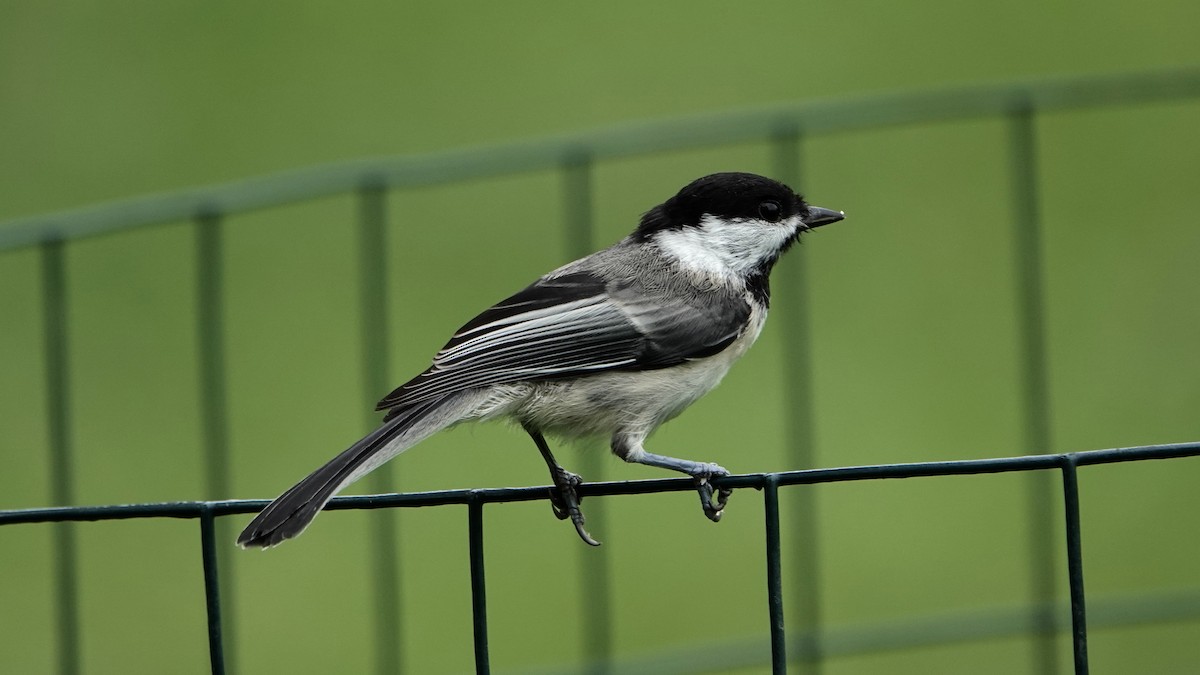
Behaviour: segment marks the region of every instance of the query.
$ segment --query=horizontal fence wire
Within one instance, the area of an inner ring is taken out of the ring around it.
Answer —
[[[1200,441],[1183,443],[1152,445],[1052,454],[997,458],[869,465],[766,473],[740,474],[711,479],[714,487],[764,489],[769,481],[776,481],[779,486],[808,485],[869,480],[1001,473],[1061,469],[1069,463],[1086,466],[1137,461],[1174,459],[1200,456]],[[58,522],[86,522],[143,518],[200,518],[207,510],[218,516],[258,513],[270,503],[270,499],[231,499],[227,500],[165,502],[113,505],[52,507],[0,510],[0,525]],[[551,486],[476,488],[420,492],[343,496],[333,498],[325,508],[330,511],[524,502],[548,500]],[[695,482],[689,478],[630,480],[582,483],[577,490],[580,497],[634,495],[695,491]]]
[[[365,159],[316,166],[218,185],[184,190],[67,211],[0,222],[0,250],[18,248],[49,240],[71,239],[189,219],[203,213],[242,213],[357,191],[365,184],[380,188],[414,188],[526,172],[557,169],[574,157],[587,156],[592,162],[713,146],[762,141],[797,128],[808,136],[912,124],[1001,116],[1016,110],[1035,110],[1041,113],[1107,106],[1177,101],[1200,97],[1200,67],[1088,77],[1053,78],[936,90],[818,100],[622,125],[603,130],[434,153]]]
[[[1080,466],[1200,456],[1200,442],[1193,442],[1019,457],[872,465],[729,476],[712,480],[715,487],[765,489],[767,534],[768,585],[773,673],[786,672],[786,644],[782,618],[782,592],[779,572],[778,493],[778,487],[869,480],[985,474],[1059,469],[1063,476],[1073,646],[1076,673],[1087,673],[1086,633],[1078,488],[1076,470]],[[20,524],[82,522],[151,518],[200,518],[212,673],[224,673],[217,563],[213,531],[214,517],[254,513],[266,506],[270,500],[253,499],[38,508],[0,511],[0,526]],[[468,489],[336,497],[327,504],[326,510],[352,510],[467,505],[476,673],[490,673],[487,633],[486,593],[484,581],[483,509],[486,504],[549,500],[551,486]],[[586,483],[577,488],[581,497],[667,493],[695,490],[694,482],[686,478]]]

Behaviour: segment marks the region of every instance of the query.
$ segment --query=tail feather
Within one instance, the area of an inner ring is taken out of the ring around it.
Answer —
[[[342,489],[381,464],[432,434],[453,424],[463,418],[464,406],[450,404],[463,399],[461,395],[421,403],[405,409],[393,410],[383,424],[278,497],[253,519],[237,538],[238,546],[267,548],[299,535],[311,522],[330,499]]]

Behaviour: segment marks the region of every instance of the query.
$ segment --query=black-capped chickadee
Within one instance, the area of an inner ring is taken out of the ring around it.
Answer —
[[[645,214],[634,232],[612,246],[550,272],[525,289],[484,311],[457,331],[426,370],[381,399],[376,410],[387,410],[382,425],[274,500],[239,534],[239,546],[268,548],[301,533],[333,495],[383,463],[436,432],[464,421],[505,418],[519,423],[535,442],[550,470],[555,487],[550,502],[558,519],[570,518],[584,542],[598,544],[585,530],[577,490],[581,478],[557,465],[543,434],[571,439],[598,436],[610,438],[612,452],[624,460],[686,473],[694,478],[706,516],[718,521],[730,492],[713,489],[710,478],[729,475],[722,466],[649,453],[642,444],[651,432],[714,388],[736,360],[753,344],[763,327],[769,300],[769,275],[778,257],[806,231],[844,219],[843,213],[809,205],[789,187],[771,179],[747,173],[717,173],[697,180]]]

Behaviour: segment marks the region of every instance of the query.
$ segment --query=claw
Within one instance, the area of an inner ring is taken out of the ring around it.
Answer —
[[[720,488],[718,491],[718,501],[717,506],[722,512],[729,498],[732,494],[733,490],[730,488]]]
[[[570,517],[569,506],[563,495],[561,488],[553,487],[549,489],[549,497],[553,513],[557,519],[562,520]]]
[[[600,546],[601,542],[597,541],[588,533],[584,527],[584,518],[577,508],[575,512],[572,516],[572,521],[576,529],[577,533],[584,543],[596,547]]]
[[[559,468],[554,474],[554,479],[556,490],[552,489],[550,498],[552,508],[556,517],[561,520],[570,518],[580,538],[587,544],[593,546],[602,545],[590,535],[584,527],[585,519],[579,507],[580,498],[576,489],[578,485],[582,484],[582,479],[578,475]]]
[[[728,500],[732,493],[732,489],[720,487],[717,491],[717,498],[714,504],[713,495],[714,491],[710,479],[714,477],[721,477],[730,475],[726,469],[715,464],[705,464],[703,470],[693,475],[703,510],[706,516],[713,522],[719,522]]]

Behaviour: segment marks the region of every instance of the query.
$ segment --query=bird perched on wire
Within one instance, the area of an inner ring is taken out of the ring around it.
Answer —
[[[730,491],[713,488],[712,479],[730,474],[719,465],[650,453],[642,446],[652,431],[714,388],[760,334],[769,306],[769,275],[779,256],[805,232],[843,219],[845,213],[812,206],[781,182],[749,173],[717,173],[693,181],[667,201],[645,213],[635,231],[612,246],[554,270],[521,291],[482,312],[455,333],[426,370],[381,399],[376,410],[387,410],[381,425],[273,501],[239,534],[239,546],[268,548],[301,533],[335,494],[367,473],[436,432],[464,421],[502,418],[517,422],[532,438],[551,472],[551,505],[558,519],[570,519],[584,542],[599,545],[585,530],[577,489],[582,479],[557,464],[544,435],[569,439],[603,436],[620,459],[686,473],[694,479],[705,515],[718,522]]]

